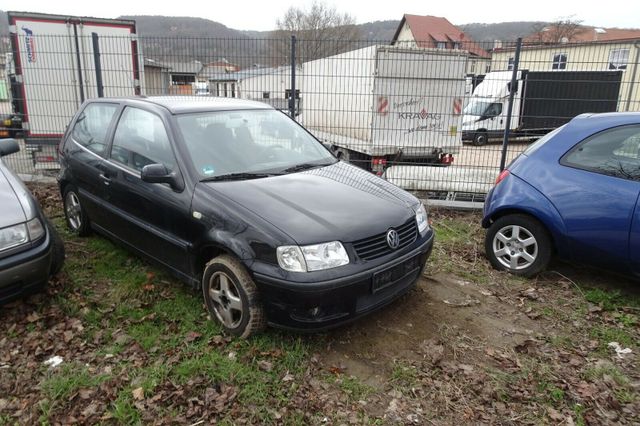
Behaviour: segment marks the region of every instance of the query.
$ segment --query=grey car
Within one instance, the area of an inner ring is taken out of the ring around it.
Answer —
[[[0,304],[39,290],[48,280],[51,275],[55,274],[61,269],[65,256],[63,242],[51,223],[44,215],[37,201],[19,178],[5,166],[2,157],[19,151],[18,142],[12,139],[0,140]]]

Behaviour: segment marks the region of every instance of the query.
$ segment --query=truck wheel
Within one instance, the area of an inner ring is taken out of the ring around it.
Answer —
[[[78,236],[87,236],[90,232],[90,222],[89,218],[81,204],[77,189],[74,185],[69,185],[65,187],[63,197],[63,207],[67,224],[71,231]]]
[[[489,227],[485,239],[485,249],[487,257],[494,268],[507,271],[513,274],[528,277],[535,275],[546,269],[551,257],[552,246],[550,237],[545,227],[538,221],[530,216],[519,214],[514,214],[500,217]]]
[[[258,290],[250,275],[244,267],[237,259],[225,254],[217,257],[208,262],[204,271],[202,283],[203,295],[205,303],[212,319],[217,319],[227,333],[244,338],[248,337],[264,329],[266,321]]]
[[[486,132],[477,132],[474,137],[473,142],[474,146],[485,146],[488,141],[488,137]]]
[[[65,249],[64,244],[59,234],[52,223],[47,217],[46,221],[46,225],[49,232],[52,243],[52,258],[50,270],[50,275],[56,275],[61,269],[63,265],[65,257]]]

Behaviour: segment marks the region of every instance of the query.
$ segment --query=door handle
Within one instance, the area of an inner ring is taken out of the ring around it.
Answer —
[[[101,180],[102,180],[104,184],[108,186],[111,182],[111,178],[110,178],[103,173],[102,172],[99,176]]]

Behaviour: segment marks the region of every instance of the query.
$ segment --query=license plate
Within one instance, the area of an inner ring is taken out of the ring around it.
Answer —
[[[402,263],[382,271],[375,273],[373,277],[372,290],[374,293],[387,287],[393,284],[410,273],[416,270],[420,265],[420,256],[416,256]]]

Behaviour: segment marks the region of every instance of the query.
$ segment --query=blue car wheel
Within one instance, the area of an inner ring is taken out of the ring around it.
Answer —
[[[494,268],[507,271],[513,274],[528,277],[535,275],[547,268],[550,259],[552,248],[550,238],[546,229],[540,222],[530,216],[519,214],[514,214],[501,217],[489,227],[485,240],[485,250],[488,258]]]

